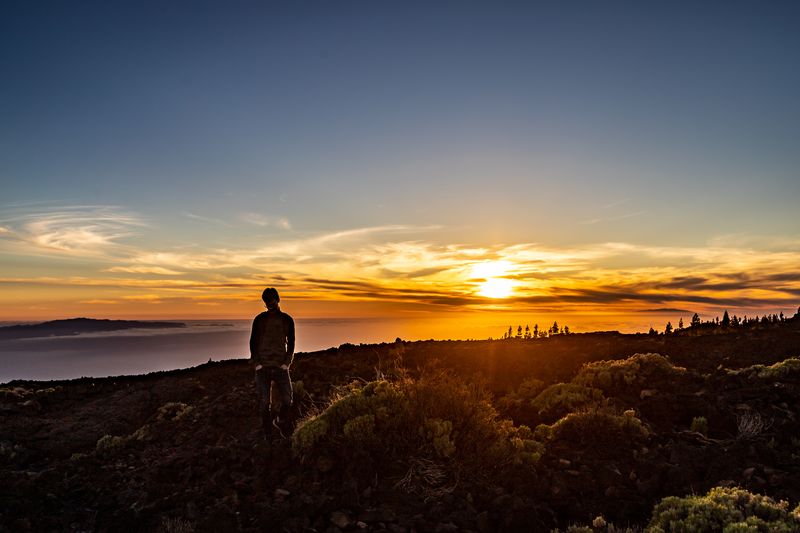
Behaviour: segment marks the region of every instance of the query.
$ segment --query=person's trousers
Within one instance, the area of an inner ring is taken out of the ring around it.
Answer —
[[[287,412],[293,401],[293,394],[291,381],[289,370],[285,370],[277,367],[263,367],[255,372],[255,381],[258,394],[260,415],[264,418],[268,417],[273,418],[275,410],[271,404],[272,385],[275,385],[277,395],[280,401],[280,411]]]

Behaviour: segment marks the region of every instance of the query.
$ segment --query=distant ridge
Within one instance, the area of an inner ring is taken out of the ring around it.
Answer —
[[[27,325],[19,325],[0,327],[0,340],[7,340],[27,338],[73,336],[85,333],[90,333],[116,331],[131,329],[149,329],[182,328],[187,326],[183,323],[177,322],[96,319],[86,318],[72,318]]]

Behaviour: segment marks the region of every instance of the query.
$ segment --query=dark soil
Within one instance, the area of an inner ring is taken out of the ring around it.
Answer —
[[[0,531],[398,531],[536,531],[591,521],[598,514],[619,525],[646,523],[653,505],[663,496],[702,493],[716,485],[736,485],[797,504],[800,497],[800,377],[795,373],[776,379],[759,379],[726,371],[756,364],[769,365],[800,354],[800,328],[795,320],[775,327],[699,335],[650,336],[595,333],[530,340],[404,342],[401,362],[394,344],[351,346],[298,355],[292,374],[304,391],[295,416],[326,403],[333,387],[358,379],[373,380],[401,364],[412,377],[440,369],[483,382],[497,399],[516,388],[528,376],[550,383],[570,381],[583,363],[606,359],[623,359],[637,353],[659,353],[688,370],[686,379],[649,383],[642,390],[622,391],[615,400],[621,408],[633,408],[650,431],[647,437],[620,440],[601,430],[553,442],[535,467],[511,479],[459,485],[434,497],[406,493],[394,487],[408,465],[386,465],[381,475],[365,483],[348,474],[348,465],[329,464],[324,457],[299,462],[292,455],[289,440],[265,445],[257,414],[252,372],[246,361],[211,362],[194,368],[136,376],[51,382],[15,381],[0,387]],[[707,435],[690,431],[693,418],[703,416],[709,422]],[[746,418],[759,427],[743,436],[739,427]]]

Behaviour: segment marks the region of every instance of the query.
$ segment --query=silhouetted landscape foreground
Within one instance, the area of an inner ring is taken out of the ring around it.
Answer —
[[[800,316],[778,322],[746,328],[699,328],[672,335],[574,334],[546,338],[485,341],[427,341],[341,347],[299,355],[293,368],[298,424],[293,437],[268,447],[263,443],[251,371],[245,360],[213,362],[189,369],[138,376],[47,382],[14,381],[0,389],[0,531],[190,531],[548,531],[554,528],[573,531],[721,531],[725,525],[738,531],[800,531]]]

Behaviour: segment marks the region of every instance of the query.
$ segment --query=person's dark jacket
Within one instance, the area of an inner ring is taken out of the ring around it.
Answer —
[[[250,346],[251,362],[265,366],[272,367],[288,366],[292,364],[295,345],[295,338],[294,321],[289,315],[276,309],[263,312],[254,318],[250,340]]]

